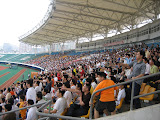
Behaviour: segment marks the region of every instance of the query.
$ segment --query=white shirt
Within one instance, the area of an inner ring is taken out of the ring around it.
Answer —
[[[94,90],[97,86],[97,84],[95,82],[92,82],[91,85],[93,88]]]
[[[67,105],[69,108],[69,106],[72,101],[72,95],[70,91],[66,91],[63,96],[66,100],[67,101]]]
[[[149,74],[150,72],[150,65],[147,63],[145,64],[146,66],[145,74]]]
[[[52,98],[50,93],[48,93],[44,96],[46,100],[51,100]]]
[[[12,110],[20,109],[17,107],[19,106],[13,105],[12,105]],[[15,112],[16,114],[16,118],[19,118],[19,111]]]
[[[35,89],[35,90],[37,94],[40,90],[41,92],[41,87],[40,86],[36,86]]]
[[[41,99],[41,100],[36,103],[38,104],[46,102],[44,99]]]
[[[126,98],[124,97],[126,96],[125,89],[121,89],[123,90],[119,89],[118,96],[117,97],[116,106],[118,106],[119,105],[122,98]]]
[[[58,111],[54,114],[59,115],[66,109],[64,108],[68,108],[67,107],[66,99],[63,97],[60,98],[59,97],[54,105],[53,110],[57,109],[56,110]]]
[[[71,93],[72,95],[73,100],[76,96],[76,93],[74,92]],[[76,89],[76,87],[77,86],[73,85],[72,84],[71,89]]]
[[[54,82],[58,81],[58,78],[56,77],[54,77]]]
[[[27,90],[26,97],[27,102],[29,98],[30,99],[34,101],[34,105],[36,102],[36,92],[34,88],[32,87],[31,87]]]
[[[37,119],[36,110],[37,112],[37,107],[31,107],[28,111],[27,115],[27,119],[25,120],[36,120]]]

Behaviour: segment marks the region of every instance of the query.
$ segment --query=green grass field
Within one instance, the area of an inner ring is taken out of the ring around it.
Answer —
[[[1,85],[6,81],[8,80],[15,75],[21,70],[24,69],[28,69],[14,82],[21,81],[23,80],[23,78],[22,80],[24,74],[24,80],[26,80],[27,78],[28,80],[28,74],[32,75],[31,74],[31,72],[39,72],[37,70],[29,69],[30,68],[20,67],[18,65],[18,69],[10,69],[8,68],[0,71],[0,75],[1,75],[7,72],[11,72],[10,73],[4,76],[0,77],[0,85]],[[2,64],[0,64],[0,66],[2,66],[9,67],[9,66]]]

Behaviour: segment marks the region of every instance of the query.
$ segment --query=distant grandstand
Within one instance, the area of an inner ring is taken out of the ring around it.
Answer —
[[[49,0],[51,1],[46,14],[40,23],[18,39],[21,43],[30,45],[35,50],[35,54],[0,54],[0,63],[9,64],[14,63],[20,66],[39,69],[34,76],[36,79],[25,80],[20,83],[24,86],[27,84],[26,91],[27,89],[28,94],[24,94],[26,99],[30,94],[28,101],[29,106],[28,107],[35,106],[34,99],[36,102],[36,93],[43,91],[38,102],[43,98],[45,101],[43,106],[38,109],[33,110],[34,114],[34,117],[39,117],[39,119],[49,119],[53,117],[56,119],[77,120],[98,118],[107,115],[107,117],[101,118],[99,120],[105,119],[116,120],[122,119],[125,120],[139,120],[143,119],[148,120],[154,119],[159,120],[160,117],[159,100],[155,100],[156,95],[160,93],[160,82],[159,78],[160,72],[160,6],[160,0]],[[2,78],[1,79],[2,88],[7,87],[18,80],[18,76],[22,81],[23,74],[27,75],[26,69],[19,67],[15,71],[18,75],[9,78],[9,83],[6,87],[5,82]],[[4,77],[8,77],[12,69],[6,70],[9,68],[5,65],[1,67],[1,77]],[[125,94],[119,101],[116,92],[123,91]],[[37,48],[42,47],[47,48],[47,52],[44,50],[41,54],[37,52]],[[86,112],[75,116],[76,110],[82,110],[77,112]],[[95,94],[100,98],[96,100],[93,99]],[[67,111],[71,110],[72,115],[68,115]],[[149,72],[146,73],[146,66],[148,65]],[[143,78],[148,83],[141,83]],[[62,92],[71,93],[65,96]],[[60,99],[64,104],[56,102]],[[139,102],[140,106],[134,107],[138,105],[135,101]],[[93,101],[96,101],[94,108],[93,105]],[[54,105],[51,103],[57,99]],[[0,113],[1,116],[7,113]],[[77,92],[75,97],[73,92]],[[18,87],[12,84],[14,88]],[[120,103],[116,105],[115,101]],[[26,108],[22,106],[21,110]],[[101,98],[105,100],[101,102]],[[107,105],[105,109],[103,105]],[[102,116],[101,112],[105,112]],[[41,89],[38,91],[38,86]],[[153,77],[155,80],[151,81]],[[158,84],[157,87],[153,85]],[[73,85],[76,87],[72,89]],[[32,103],[29,104],[30,99]],[[56,109],[63,109],[61,111]],[[35,89],[33,88],[33,82]],[[20,110],[18,109],[13,112]],[[108,110],[113,108],[113,110]],[[29,113],[28,111],[27,118]]]

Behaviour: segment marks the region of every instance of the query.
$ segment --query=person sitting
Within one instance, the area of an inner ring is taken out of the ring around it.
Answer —
[[[42,92],[41,91],[37,92],[37,98],[36,96],[37,104],[44,103],[45,101],[46,100],[42,99]]]
[[[69,107],[69,106],[72,101],[72,93],[71,92],[66,90],[63,97],[66,99],[67,103],[67,107]],[[66,83],[63,83],[63,86],[67,88],[70,88],[70,84],[68,82],[64,82]]]
[[[2,117],[3,119],[4,120],[16,120],[16,116],[15,112],[10,112],[12,113],[6,114]],[[11,111],[12,109],[12,105],[11,104],[8,104],[4,105],[4,108],[5,112]]]
[[[20,95],[19,98],[20,102],[19,103],[19,108],[23,108],[23,107],[25,104],[25,96],[24,95]],[[26,113],[27,109],[22,109],[24,110],[20,110],[20,114],[22,119],[25,119],[26,117]]]
[[[51,100],[52,99],[51,94],[50,94],[48,89],[44,88],[44,90],[42,92],[43,95],[45,100],[48,101],[46,100]]]
[[[40,82],[38,81],[36,81],[34,85],[36,93],[39,93],[37,92],[41,91],[41,87],[39,86]]]
[[[77,92],[78,93],[80,97],[79,98],[79,103],[75,103],[71,104],[69,109],[66,115],[67,116],[78,117],[84,115],[86,115],[88,113],[89,107],[89,101],[91,96],[90,91],[91,86],[87,84],[85,84],[82,88],[82,93],[80,90],[76,90],[68,88],[64,88],[64,86],[62,89],[74,92]]]
[[[60,115],[65,109],[66,107],[67,109],[67,104],[66,100],[63,96],[65,92],[64,90],[61,90],[60,87],[57,91],[57,96],[58,98],[54,105],[53,110],[50,111],[50,113],[55,113],[53,114]],[[48,113],[49,110],[45,109],[44,112],[44,113]]]
[[[119,88],[118,96],[117,97],[116,102],[116,106],[118,106],[119,105],[122,98],[125,98],[126,95],[124,85],[120,85]]]
[[[25,120],[36,120],[37,119],[36,110],[37,112],[37,107],[33,107],[29,108],[27,115],[27,119]],[[28,101],[28,106],[35,104],[33,103],[35,102],[31,99],[28,99],[27,103]]]
[[[7,103],[12,105],[12,110],[17,110],[18,108],[19,107],[14,104],[14,100],[15,99],[11,98],[7,101],[9,102]],[[18,120],[19,116],[19,111],[16,111],[16,117]]]

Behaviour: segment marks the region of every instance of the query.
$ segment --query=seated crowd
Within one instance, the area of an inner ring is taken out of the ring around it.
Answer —
[[[111,51],[98,52],[93,54],[89,53],[77,56],[72,56],[64,57],[63,58],[64,54],[57,55],[44,57],[29,61],[28,63],[32,64],[43,65],[50,68],[46,73],[42,72],[33,78],[35,79],[30,78],[13,84],[9,87],[0,90],[0,112],[5,112],[32,105],[47,102],[45,101],[52,100],[50,114],[63,115],[75,117],[82,117],[85,115],[87,115],[90,109],[91,102],[90,101],[92,93],[100,89],[110,86],[129,80],[152,74],[159,72],[160,64],[160,52],[159,45],[149,47],[145,45],[139,46],[135,46],[123,48]],[[98,118],[102,112],[107,115],[112,114],[110,115],[116,114],[116,108],[120,103],[123,98],[127,104],[130,100],[131,84],[129,88],[128,85],[120,85],[120,86],[111,88],[97,93],[94,97],[93,108],[94,106],[94,118]],[[32,107],[28,109],[25,109],[0,116],[0,119],[5,120],[13,120],[20,119],[33,120],[37,119],[36,112],[38,107]],[[145,79],[138,82],[135,82],[134,95],[138,95],[140,91],[141,84],[143,83],[159,89],[160,77],[155,76],[151,79]],[[136,109],[142,107],[138,99],[134,99],[134,106]],[[47,114],[49,111],[48,106],[41,111]],[[80,56],[85,58],[84,59],[78,60]],[[55,65],[58,67],[51,68]]]

